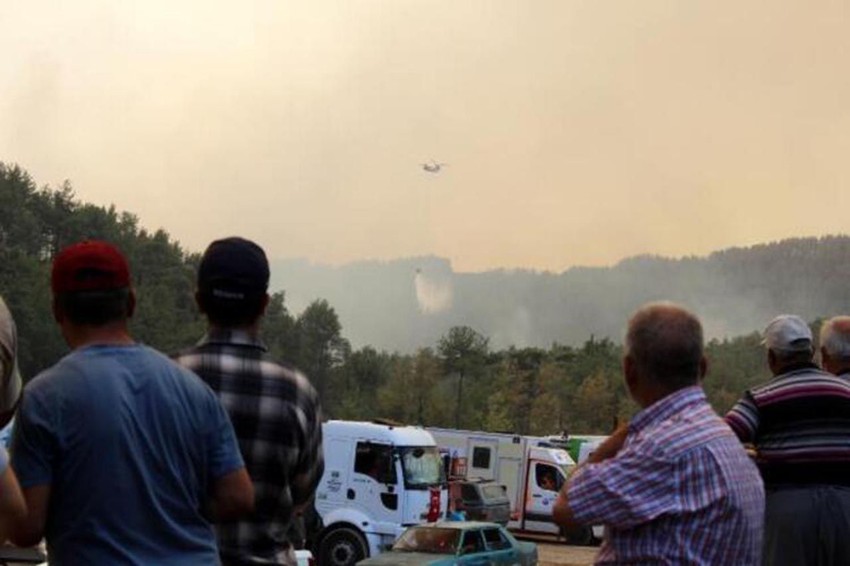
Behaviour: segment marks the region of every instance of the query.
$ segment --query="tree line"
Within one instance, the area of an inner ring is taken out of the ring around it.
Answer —
[[[627,396],[620,372],[622,347],[608,338],[587,337],[581,345],[552,344],[549,348],[525,347],[492,348],[489,337],[466,324],[450,325],[434,344],[423,345],[413,353],[385,352],[368,345],[355,350],[346,338],[334,307],[323,299],[316,299],[295,315],[287,309],[284,292],[274,292],[263,325],[263,337],[274,357],[294,364],[308,376],[319,391],[327,417],[349,419],[389,418],[406,423],[531,434],[578,433],[608,433],[617,421],[627,419],[637,410]],[[19,357],[25,381],[55,362],[68,351],[51,317],[49,275],[52,256],[65,245],[87,238],[109,240],[124,250],[131,267],[138,296],[137,312],[130,325],[136,339],[171,354],[198,341],[205,327],[194,303],[195,274],[200,255],[186,251],[163,230],[150,231],[141,227],[135,214],[79,202],[68,182],[57,188],[39,187],[22,167],[0,163],[0,279],[0,291],[15,316],[20,336]],[[757,333],[706,344],[711,367],[704,387],[717,411],[725,412],[744,389],[769,377]]]

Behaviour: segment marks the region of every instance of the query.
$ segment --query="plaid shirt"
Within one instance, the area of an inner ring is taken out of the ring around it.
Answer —
[[[695,386],[677,391],[638,413],[631,422],[624,446],[615,457],[600,463],[583,466],[574,474],[568,486],[567,499],[577,522],[606,525],[606,536],[597,558],[597,564],[720,565],[746,566],[760,564],[764,506],[764,490],[758,471],[733,433],[708,404],[701,387]]]
[[[268,360],[265,344],[244,331],[215,329],[208,332],[195,347],[174,357],[177,362],[198,374],[217,394],[231,418],[247,468],[255,487],[255,512],[246,519],[221,523],[216,527],[221,554],[227,564],[256,563],[258,558],[274,565],[276,556],[290,547],[287,538],[294,507],[310,500],[324,468],[321,432],[321,412],[317,393],[305,377],[296,369]]]

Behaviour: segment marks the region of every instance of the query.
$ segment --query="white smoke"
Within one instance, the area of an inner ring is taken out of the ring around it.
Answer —
[[[427,276],[422,272],[417,270],[414,281],[418,306],[421,313],[428,314],[435,314],[450,309],[453,302],[453,290],[450,279],[446,277]]]

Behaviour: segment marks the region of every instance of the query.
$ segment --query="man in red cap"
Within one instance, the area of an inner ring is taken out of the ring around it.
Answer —
[[[127,327],[136,305],[127,262],[118,249],[106,242],[88,241],[67,247],[55,257],[52,271],[53,315],[72,352],[26,385],[13,440],[12,464],[18,475],[29,510],[26,519],[17,524],[11,538],[17,545],[34,545],[45,535],[51,564],[218,564],[218,556],[211,519],[229,518],[251,510],[254,495],[229,419],[214,394],[199,378],[152,349],[134,342]]]

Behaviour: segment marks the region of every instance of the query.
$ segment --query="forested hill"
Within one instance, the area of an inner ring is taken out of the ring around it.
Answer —
[[[645,300],[672,299],[693,307],[706,322],[709,336],[731,338],[707,343],[710,370],[704,385],[710,401],[720,412],[726,411],[745,389],[769,377],[756,330],[778,312],[794,312],[808,319],[850,311],[848,280],[850,237],[792,240],[764,246],[718,252],[708,257],[673,260],[649,257],[633,258],[607,269],[574,268],[559,275],[510,270],[474,274],[454,273],[448,261],[430,256],[383,263],[369,261],[336,268],[284,260],[272,264],[274,294],[263,322],[263,335],[273,357],[291,362],[305,372],[319,391],[327,417],[355,419],[383,417],[414,423],[539,435],[566,430],[606,434],[615,420],[628,419],[636,408],[627,398],[620,374],[620,334],[630,312]],[[39,187],[22,168],[0,164],[0,291],[15,316],[19,333],[19,357],[25,381],[68,352],[50,313],[49,270],[54,254],[67,244],[91,237],[115,242],[128,256],[139,302],[131,324],[134,337],[168,354],[195,343],[205,328],[192,299],[198,254],[185,251],[163,230],[147,231],[133,214],[77,201],[68,183],[59,188]]]
[[[273,262],[273,285],[286,291],[287,305],[296,312],[316,297],[326,298],[335,308],[353,346],[368,344],[389,350],[412,351],[424,344],[432,344],[452,326],[469,325],[490,338],[492,346],[499,348],[512,345],[545,347],[554,342],[579,345],[591,335],[619,340],[628,314],[645,301],[665,299],[680,302],[694,309],[703,319],[708,337],[733,337],[760,329],[772,316],[789,311],[809,320],[850,311],[850,236],[800,238],[746,248],[733,248],[702,257],[672,259],[650,256],[631,257],[610,268],[572,268],[560,274],[519,270],[503,270],[478,273],[455,273],[447,259],[424,257],[385,262],[359,262],[340,267],[317,265],[299,259]]]

